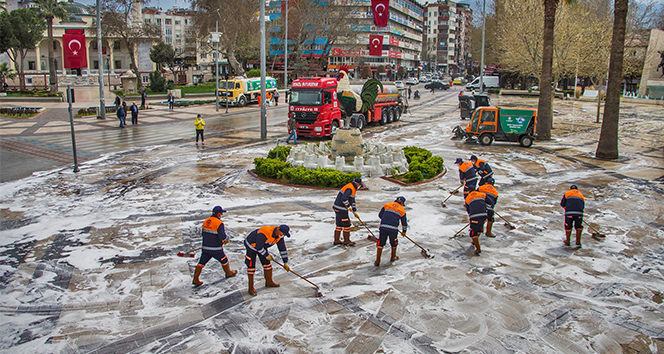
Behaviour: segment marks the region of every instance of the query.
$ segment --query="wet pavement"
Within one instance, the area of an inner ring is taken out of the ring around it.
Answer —
[[[260,141],[257,128],[224,130],[224,117],[213,117],[208,124],[217,127],[203,148],[193,146],[193,107],[172,113],[158,108],[146,115],[147,132],[133,141],[123,139],[114,122],[91,122],[90,136],[115,153],[84,162],[76,175],[68,167],[1,185],[0,193],[1,351],[84,353],[205,352],[254,353],[438,353],[449,352],[526,353],[573,352],[656,352],[664,347],[664,320],[662,302],[664,295],[663,137],[664,115],[662,108],[636,104],[624,105],[621,111],[621,160],[603,161],[592,158],[600,126],[593,119],[593,102],[556,101],[553,141],[536,143],[529,150],[507,142],[484,146],[450,140],[452,128],[459,123],[455,91],[426,95],[402,122],[368,129],[363,135],[365,142],[421,146],[444,158],[449,172],[440,180],[404,188],[382,179],[367,179],[368,190],[358,192],[359,215],[377,233],[377,211],[397,194],[406,196],[410,237],[433,252],[435,259],[424,259],[409,240],[399,240],[400,261],[374,267],[375,244],[365,239],[367,232],[355,219],[352,236],[359,244],[354,248],[333,247],[331,204],[337,191],[282,186],[257,180],[246,173],[255,157],[264,157],[276,138],[287,136],[277,117],[269,123],[269,142]],[[440,203],[458,183],[454,157],[468,158],[473,153],[487,160],[495,170],[501,215],[517,227],[507,230],[498,219],[494,227],[497,239],[482,237],[483,256],[475,257],[467,237],[449,238],[467,222],[460,197],[453,196],[444,210]],[[287,240],[292,269],[321,286],[322,298],[313,297],[315,290],[305,282],[277,268],[274,273],[280,289],[264,289],[260,269],[256,278],[258,298],[247,295],[242,237],[261,225],[290,224],[294,236]],[[224,248],[239,276],[225,280],[218,263],[210,262],[203,272],[204,288],[192,289],[190,283],[197,258],[177,258],[176,253],[199,247],[201,223],[217,203],[229,211],[223,218],[233,241]],[[562,218],[558,202],[571,183],[576,183],[587,197],[586,222],[608,235],[600,242],[584,234],[584,247],[578,251],[562,248]],[[536,106],[536,99],[492,97],[495,104]],[[230,118],[234,125],[244,123],[241,118]],[[102,151],[89,146],[82,151]]]

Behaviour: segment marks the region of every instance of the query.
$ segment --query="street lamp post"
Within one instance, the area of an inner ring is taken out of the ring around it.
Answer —
[[[213,42],[214,40],[216,44],[215,65],[216,84],[215,97],[215,102],[216,110],[218,113],[219,109],[219,92],[218,94],[219,88],[219,73],[218,75],[219,67],[218,65],[219,61],[219,38],[218,25],[218,21],[216,21],[216,28],[215,33],[213,37]],[[227,96],[225,100],[228,100]]]
[[[102,48],[101,27],[101,23],[100,10],[101,12],[100,0],[96,0],[96,4],[97,36],[98,65],[98,72],[100,103],[100,109],[98,113],[98,119],[105,119],[106,117],[105,98],[104,94],[103,71],[103,57]]]
[[[111,87],[110,72],[110,58],[107,58],[107,69],[108,77],[109,91],[111,91]]]
[[[288,55],[287,43],[288,37],[288,1],[290,0],[286,0],[285,5],[285,20],[284,41],[284,87],[287,91],[288,89],[287,69],[288,63],[288,59],[287,61]]]
[[[483,7],[482,14],[483,12],[482,35],[482,43],[481,58],[480,79],[480,92],[483,93],[484,91],[484,85],[483,81],[484,71],[484,60],[485,38],[485,25],[486,13],[485,9],[486,5],[486,0],[484,0],[483,3]]]

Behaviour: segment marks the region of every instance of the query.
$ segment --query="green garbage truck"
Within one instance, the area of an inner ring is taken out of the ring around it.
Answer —
[[[455,127],[453,131],[455,138],[465,138],[470,141],[476,139],[482,145],[490,145],[494,140],[498,141],[519,142],[522,147],[530,147],[534,141],[535,137],[537,114],[537,109],[533,108],[501,107],[496,106],[491,107],[480,107],[475,110],[472,116],[470,123],[464,129],[460,126]]]

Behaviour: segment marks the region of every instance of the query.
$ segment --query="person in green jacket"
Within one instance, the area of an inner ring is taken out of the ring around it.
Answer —
[[[198,145],[198,140],[200,135],[202,145],[205,145],[204,140],[204,132],[205,122],[202,118],[201,114],[198,114],[196,119],[194,123],[196,128],[196,145]]]

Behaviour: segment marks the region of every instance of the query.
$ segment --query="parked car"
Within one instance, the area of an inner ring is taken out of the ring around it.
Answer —
[[[446,82],[436,81],[435,80],[431,82],[426,84],[424,87],[425,89],[429,89],[429,90],[433,88],[434,89],[447,90],[450,88],[449,83]]]
[[[453,82],[454,85],[462,85],[463,83],[463,79],[462,77],[458,77],[454,79]]]
[[[411,85],[415,85],[419,84],[419,80],[418,79],[414,77],[411,77],[406,80],[406,84]]]
[[[404,81],[396,81],[394,82],[395,86],[399,89],[401,89],[405,88],[405,86],[403,82]]]
[[[421,76],[419,80],[420,82],[425,83],[430,82],[430,79],[429,78],[425,76]]]

